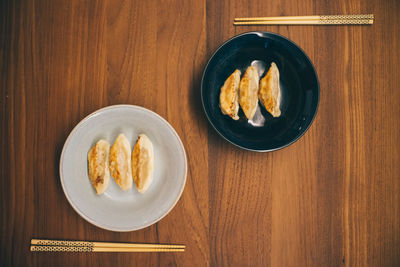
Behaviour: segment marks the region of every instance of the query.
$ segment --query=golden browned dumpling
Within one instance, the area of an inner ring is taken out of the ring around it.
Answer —
[[[264,78],[262,78],[260,82],[260,86],[259,97],[260,101],[267,111],[274,117],[278,117],[282,114],[279,105],[280,105],[281,91],[279,81],[279,71],[275,63],[273,61],[270,68]]]
[[[132,172],[133,180],[135,181],[137,189],[140,193],[144,193],[149,187],[153,180],[154,164],[154,155],[152,142],[150,140],[146,135],[140,134],[137,141],[132,154]]]
[[[99,140],[88,152],[88,161],[89,177],[93,186],[95,189],[97,194],[103,194],[107,188],[109,184],[110,176],[108,164],[109,164],[109,155],[110,145],[107,141],[103,140]]]
[[[229,115],[232,119],[237,120],[239,119],[238,115],[239,105],[238,100],[239,102],[239,89],[240,77],[241,73],[240,70],[235,70],[227,79],[224,84],[221,88],[220,95],[220,108],[223,114]]]
[[[110,151],[110,164],[109,166],[110,172],[116,182],[122,190],[129,190],[132,186],[132,181],[131,158],[131,153],[130,146],[129,142],[124,135],[125,134],[120,134],[115,141]]]
[[[257,97],[259,86],[259,77],[257,68],[253,67],[254,66],[249,66],[243,76],[240,82],[239,88],[240,92],[239,101],[241,107],[246,117],[250,120],[253,118],[257,108],[258,102],[258,95]]]

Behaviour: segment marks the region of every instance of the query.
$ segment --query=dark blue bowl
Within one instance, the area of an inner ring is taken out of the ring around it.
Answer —
[[[319,101],[319,84],[316,72],[311,62],[302,49],[286,38],[271,32],[249,32],[233,37],[218,48],[206,65],[201,82],[201,97],[204,110],[210,123],[220,135],[233,144],[248,150],[266,152],[284,148],[299,139],[309,128],[316,114]],[[256,61],[261,61],[267,64],[267,71],[271,62],[275,62],[280,70],[280,83],[282,95],[280,108],[282,112],[280,117],[274,118],[263,108],[259,107],[257,122],[249,122],[245,117],[242,111],[239,112],[240,119],[236,121],[221,113],[219,106],[219,97],[220,89],[224,82],[235,69],[240,69],[243,74],[247,67]]]

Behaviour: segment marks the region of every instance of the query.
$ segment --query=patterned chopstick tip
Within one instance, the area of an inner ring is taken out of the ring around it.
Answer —
[[[342,20],[367,19],[374,19],[374,15],[372,14],[357,14],[353,15],[320,15],[321,20]]]

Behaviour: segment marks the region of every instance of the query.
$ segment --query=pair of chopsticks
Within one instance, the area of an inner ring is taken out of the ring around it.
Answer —
[[[236,18],[234,20],[234,26],[255,25],[352,25],[373,24],[374,20],[374,14],[356,14],[354,15],[326,15],[304,16],[291,16],[269,17],[258,17]]]
[[[59,240],[32,239],[30,249],[32,251],[71,252],[184,252],[185,248],[185,245],[161,244],[149,244],[127,243],[101,242],[75,241]]]

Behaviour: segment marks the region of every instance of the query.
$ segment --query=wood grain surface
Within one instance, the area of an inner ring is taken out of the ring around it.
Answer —
[[[400,2],[396,0],[270,1],[255,0],[143,1],[6,1],[0,1],[0,113],[1,119],[0,184],[1,218],[0,265],[5,266],[333,266],[400,266]],[[100,229],[88,223],[75,212],[64,196],[59,179],[58,166],[62,147],[70,131],[85,116],[102,107],[119,103],[135,104],[153,110],[168,120],[180,136],[186,148],[189,165],[188,177],[184,193],[175,208],[157,224],[136,232],[116,233]],[[284,149],[270,153],[258,153],[241,150],[224,141],[207,122],[200,102],[200,79],[206,62],[216,48],[233,35],[252,30],[271,31],[290,38],[306,52],[315,66],[320,82],[320,103],[317,115],[310,129],[299,141]],[[100,254],[36,253],[28,251],[30,238],[70,239],[124,242],[181,243],[186,245],[185,253],[108,253]],[[267,26],[233,27],[233,17],[329,14],[353,14],[358,13],[375,13],[375,23],[371,26]]]

